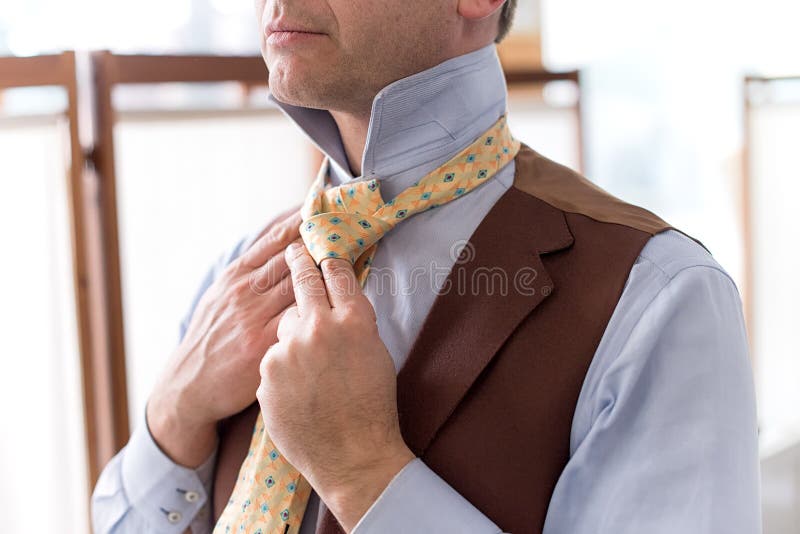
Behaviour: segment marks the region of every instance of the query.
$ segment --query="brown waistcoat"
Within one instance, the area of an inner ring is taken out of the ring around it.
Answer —
[[[515,534],[541,533],[553,489],[568,460],[572,418],[584,377],[636,258],[650,237],[671,227],[651,212],[618,200],[579,175],[524,146],[517,157],[514,184],[495,204],[470,239],[469,258],[455,265],[446,283],[450,290],[437,297],[397,379],[400,426],[406,443],[422,461],[502,529]],[[214,517],[218,517],[227,501],[248,445],[257,410],[256,405],[223,423],[213,499]],[[323,504],[317,534],[341,534],[342,528]],[[506,289],[492,273],[505,272]]]

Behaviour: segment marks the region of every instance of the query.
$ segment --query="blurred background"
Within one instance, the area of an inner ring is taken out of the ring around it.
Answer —
[[[169,357],[195,290],[213,262],[245,235],[257,231],[275,212],[300,201],[320,159],[312,146],[267,100],[266,73],[260,54],[252,2],[225,0],[69,0],[0,0],[0,329],[0,403],[4,425],[0,447],[0,502],[5,532],[25,532],[33,515],[64,532],[90,532],[87,499],[99,471],[141,420],[145,400],[163,363]],[[631,0],[521,0],[513,32],[499,50],[509,81],[512,130],[533,148],[582,172],[617,196],[650,209],[703,242],[736,281],[744,301],[758,396],[766,534],[800,533],[800,349],[797,342],[800,254],[800,31],[800,4],[795,0],[683,0],[656,3]],[[281,176],[286,190],[271,190],[271,176]]]

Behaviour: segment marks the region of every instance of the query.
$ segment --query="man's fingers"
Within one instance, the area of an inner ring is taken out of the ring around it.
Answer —
[[[349,303],[353,303],[357,299],[362,297],[359,283],[354,272],[353,266],[348,261],[341,259],[326,259],[321,262],[320,266],[325,284],[328,297],[330,304],[333,308],[341,308]]]
[[[258,295],[264,295],[289,275],[289,269],[286,263],[284,254],[281,251],[267,260],[266,264],[252,271],[249,276],[249,285],[251,290]]]
[[[264,234],[259,237],[241,257],[241,260],[244,265],[252,269],[256,269],[262,266],[272,257],[284,250],[287,245],[299,237],[299,227],[302,220],[299,211],[293,211],[279,217],[269,228]]]
[[[295,298],[300,316],[307,316],[313,313],[331,309],[322,276],[314,261],[302,244],[293,242],[286,250],[286,260],[291,272]]]
[[[256,313],[261,313],[265,324],[269,323],[276,317],[280,317],[283,312],[288,306],[293,305],[295,300],[291,278],[286,275],[278,284],[274,286],[265,294],[255,296],[256,299],[260,299]]]

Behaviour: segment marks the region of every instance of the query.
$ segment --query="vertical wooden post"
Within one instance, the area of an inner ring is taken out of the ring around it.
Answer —
[[[66,112],[68,120],[70,151],[69,171],[67,177],[68,206],[70,217],[70,229],[72,245],[73,282],[78,344],[82,382],[84,428],[87,463],[87,479],[90,488],[99,475],[99,437],[96,416],[97,398],[94,385],[96,379],[93,366],[94,342],[93,337],[91,300],[91,288],[94,279],[89,254],[89,233],[87,217],[89,200],[84,185],[85,159],[79,136],[76,56],[74,52],[66,52],[62,55],[61,70],[67,94],[68,105]]]
[[[107,51],[92,53],[91,59],[95,90],[94,101],[94,124],[95,144],[91,153],[95,183],[94,198],[97,227],[94,238],[96,245],[95,249],[101,272],[95,309],[103,312],[95,316],[98,326],[96,339],[97,345],[94,363],[96,391],[100,406],[95,406],[100,434],[98,459],[102,467],[128,441],[130,431],[129,425],[122,301],[120,257],[119,252],[113,129],[115,118],[111,99],[114,80],[114,67],[113,56]]]

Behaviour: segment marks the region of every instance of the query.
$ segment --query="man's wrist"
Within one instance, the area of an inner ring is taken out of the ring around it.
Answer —
[[[320,496],[347,533],[351,532],[362,517],[383,492],[395,476],[407,465],[417,457],[404,445],[394,453],[384,458],[372,462],[367,466],[354,470],[351,476],[344,477],[338,482],[332,483],[330,488],[317,489]]]
[[[151,436],[160,449],[174,462],[185,467],[195,469],[204,463],[216,449],[218,437],[215,423],[199,423],[191,422],[182,417],[172,408],[170,403],[166,404],[152,399],[148,402],[146,409],[146,423]]]

